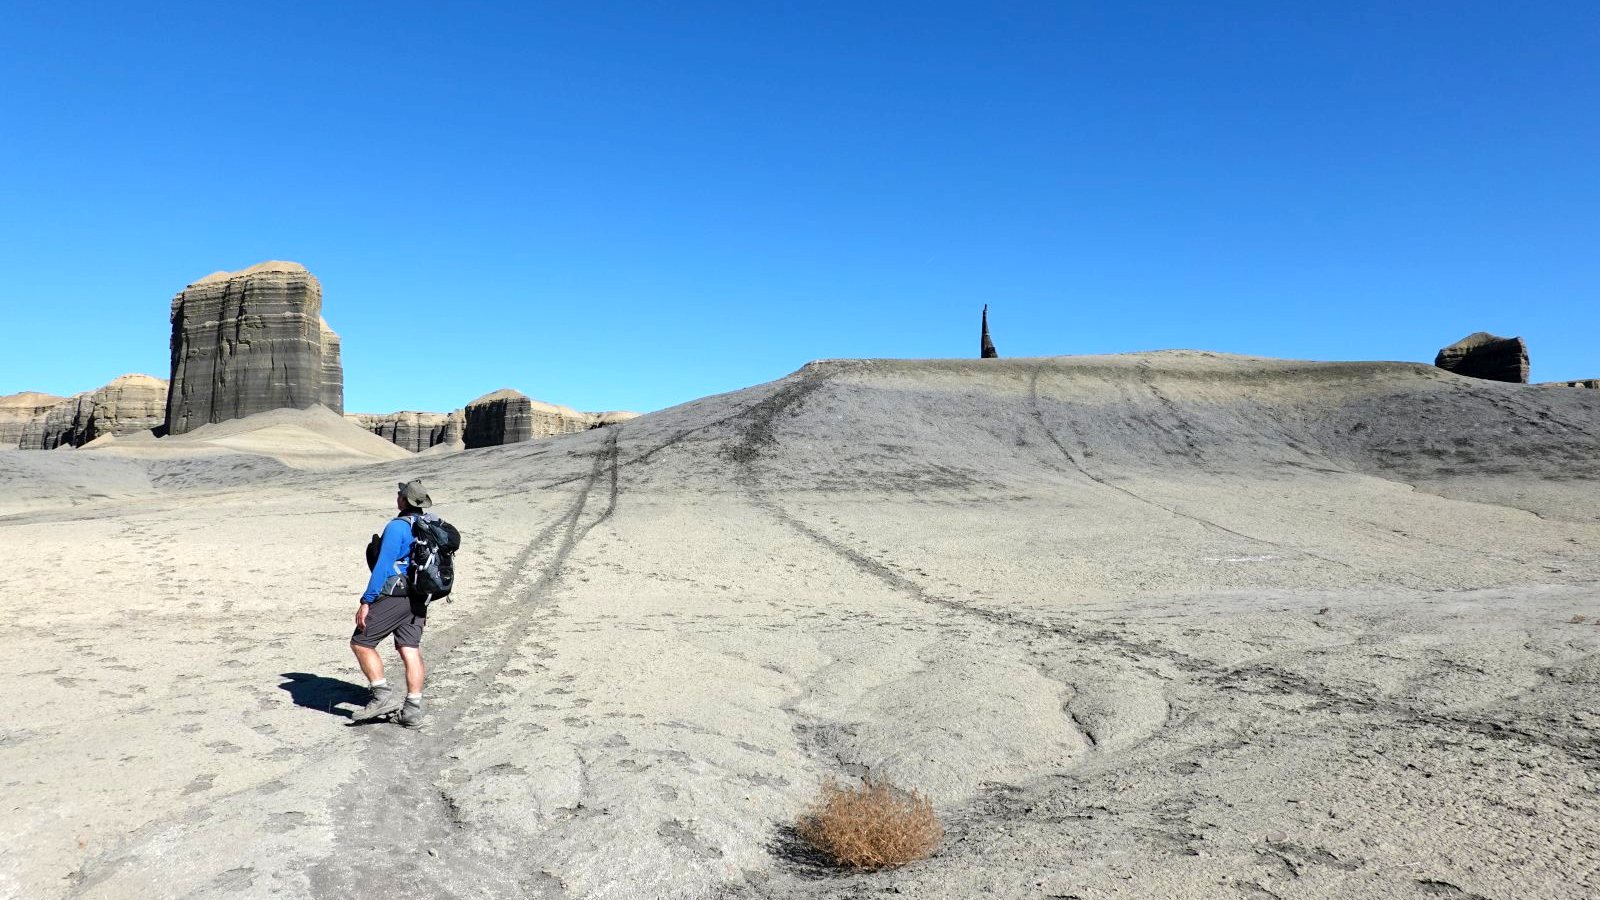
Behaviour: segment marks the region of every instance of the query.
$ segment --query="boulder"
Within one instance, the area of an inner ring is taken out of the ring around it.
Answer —
[[[321,286],[317,279],[297,262],[267,261],[237,272],[216,272],[190,285],[173,299],[171,309],[171,385],[165,419],[169,434],[182,434],[206,424],[236,419],[277,408],[307,408],[319,404],[342,410],[342,371],[337,360],[339,340],[321,319]],[[334,357],[331,364],[324,359],[325,350]]]
[[[514,390],[505,389],[481,396],[465,407],[464,442],[467,449],[520,442],[547,436],[585,431],[598,425],[595,414],[582,413],[570,408],[533,400]]]
[[[1436,357],[1435,365],[1456,374],[1488,380],[1516,383],[1527,383],[1529,371],[1529,359],[1526,344],[1520,337],[1504,338],[1484,332],[1478,332],[1440,350]]]
[[[1570,387],[1592,389],[1600,389],[1600,379],[1585,379],[1583,380],[1548,382],[1540,383],[1536,386],[1543,387]]]
[[[346,417],[368,430],[411,452],[419,452],[441,444],[458,444],[462,442],[462,412],[458,410],[450,413],[404,411],[388,414],[350,414]]]
[[[25,430],[30,422],[45,415],[51,408],[67,399],[59,396],[35,392],[23,392],[0,397],[0,449],[21,448]]]
[[[26,424],[19,445],[24,449],[55,449],[59,447],[79,447],[105,435],[123,435],[162,428],[167,405],[167,381],[148,375],[131,374],[121,376],[96,391],[81,393],[56,404]]]

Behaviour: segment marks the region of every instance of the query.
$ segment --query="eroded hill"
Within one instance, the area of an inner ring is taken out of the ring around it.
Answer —
[[[26,896],[388,896],[399,884],[418,897],[836,897],[890,890],[916,897],[1591,896],[1600,841],[1596,560],[1600,399],[1595,392],[1486,383],[1406,364],[1289,362],[1178,352],[1043,360],[820,362],[781,380],[579,435],[335,472],[277,473],[238,487],[204,477],[69,514],[26,510],[0,519],[7,535],[34,549],[21,577],[25,594],[73,601],[27,604],[0,627],[0,650],[27,663],[13,679],[16,715],[0,748],[18,814],[1,826],[16,855],[0,883]],[[365,695],[343,645],[361,581],[360,548],[387,515],[395,480],[419,476],[467,536],[460,598],[434,613],[424,643],[433,671],[426,728],[341,727]],[[951,831],[936,858],[899,872],[847,877],[814,869],[786,829],[826,777],[872,773],[932,794]],[[85,621],[116,632],[115,642],[86,635]]]

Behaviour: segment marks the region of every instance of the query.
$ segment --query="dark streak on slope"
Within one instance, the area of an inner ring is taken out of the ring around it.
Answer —
[[[1032,370],[1029,382],[1029,412],[1054,447],[1085,477],[1096,484],[1121,493],[1137,501],[1173,515],[1242,539],[1346,568],[1355,568],[1348,563],[1299,548],[1246,534],[1206,518],[1188,513],[1144,496],[1132,490],[1109,481],[1088,469],[1080,458],[1069,449],[1046,423],[1039,403],[1038,381],[1043,369],[1037,367]],[[1157,391],[1157,395],[1167,407],[1173,408],[1172,402]]]
[[[915,600],[983,620],[1004,628],[1021,629],[1083,647],[1089,646],[1167,663],[1196,682],[1224,690],[1248,690],[1305,696],[1321,704],[1353,712],[1387,714],[1418,725],[1465,731],[1486,737],[1549,747],[1565,754],[1591,768],[1600,769],[1600,748],[1585,740],[1552,732],[1541,732],[1468,717],[1420,711],[1395,701],[1342,693],[1305,676],[1266,664],[1227,666],[1176,651],[1157,642],[1137,641],[1111,631],[1089,631],[1063,622],[1035,620],[1012,613],[969,604],[935,594],[888,565],[846,545],[795,517],[762,490],[754,465],[763,450],[778,444],[770,426],[777,416],[821,387],[827,376],[803,371],[796,380],[764,401],[740,442],[728,455],[742,466],[738,477],[754,505],[819,546],[851,563],[855,568]]]

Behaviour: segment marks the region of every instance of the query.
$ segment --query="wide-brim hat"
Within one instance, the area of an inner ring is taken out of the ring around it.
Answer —
[[[431,506],[431,499],[419,478],[411,481],[399,483],[398,492],[410,506],[421,509]]]

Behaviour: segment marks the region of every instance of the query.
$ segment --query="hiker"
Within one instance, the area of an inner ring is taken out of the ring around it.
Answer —
[[[420,724],[425,714],[422,701],[425,670],[420,643],[426,621],[428,597],[413,596],[407,576],[413,540],[413,523],[432,503],[420,479],[399,484],[396,502],[399,515],[384,527],[375,560],[369,556],[372,572],[357,609],[351,647],[363,674],[370,680],[372,694],[369,703],[352,717],[358,722],[400,711],[399,723],[412,728]],[[378,643],[391,635],[404,664],[406,692],[403,698],[387,683]]]

